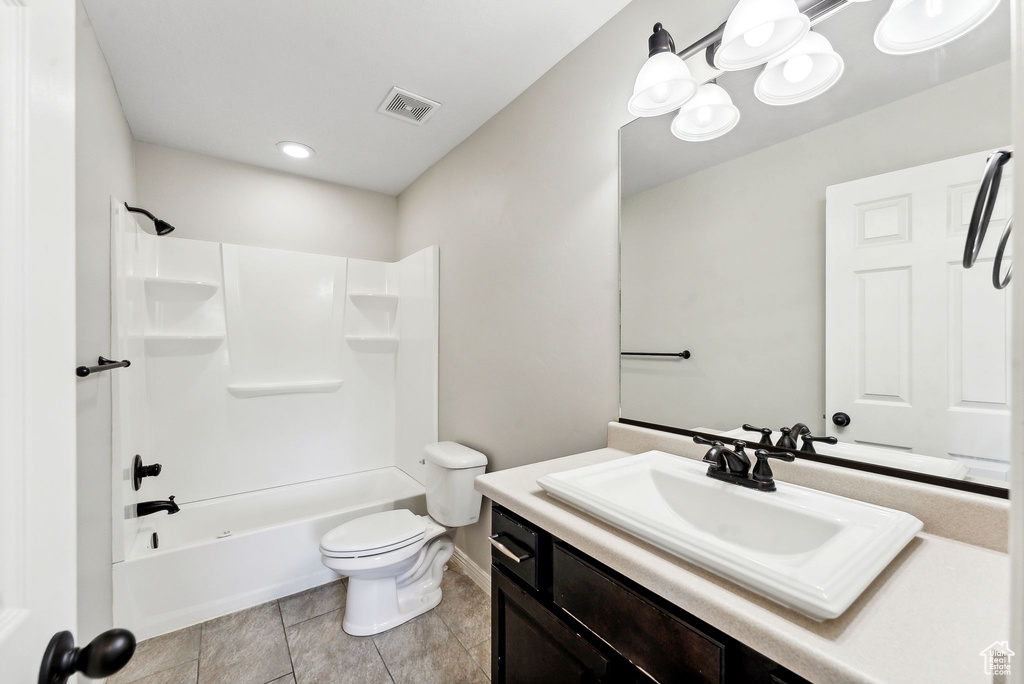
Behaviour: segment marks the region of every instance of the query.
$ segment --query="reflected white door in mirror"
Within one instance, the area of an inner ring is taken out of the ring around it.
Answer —
[[[989,240],[978,259],[980,268],[965,270],[961,264],[965,235],[989,150],[827,187],[826,194],[826,332],[825,415],[840,411],[850,414],[850,425],[838,426],[826,419],[826,433],[852,445],[879,446],[915,454],[958,460],[970,468],[971,477],[1005,480],[1010,450],[1010,293],[992,288],[989,273],[997,242]],[[1012,213],[1009,193],[1001,193],[993,212],[990,230],[998,233]]]

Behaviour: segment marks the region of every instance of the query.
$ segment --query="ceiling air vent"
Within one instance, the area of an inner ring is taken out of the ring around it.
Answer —
[[[400,88],[394,87],[378,108],[379,112],[416,125],[422,125],[441,105],[439,103],[414,94]]]

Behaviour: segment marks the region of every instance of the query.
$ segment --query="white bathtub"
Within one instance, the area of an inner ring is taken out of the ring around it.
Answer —
[[[392,467],[182,505],[179,513],[172,516],[162,513],[147,516],[135,544],[127,550],[125,561],[113,564],[114,624],[132,630],[138,639],[146,639],[331,581],[338,576],[320,563],[319,540],[324,533],[343,522],[374,512],[406,507],[418,514],[426,514],[423,486],[398,468]],[[159,547],[154,549],[151,542],[153,532],[159,535]]]

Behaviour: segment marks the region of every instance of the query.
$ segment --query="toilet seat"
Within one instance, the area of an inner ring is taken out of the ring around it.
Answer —
[[[427,524],[424,519],[405,509],[399,509],[372,514],[344,523],[325,534],[321,539],[320,550],[323,555],[330,558],[355,558],[376,557],[393,552],[404,551],[400,555],[410,555],[418,550],[425,540]]]

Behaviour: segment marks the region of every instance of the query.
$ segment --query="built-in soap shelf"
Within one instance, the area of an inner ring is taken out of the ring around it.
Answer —
[[[216,293],[220,286],[218,282],[185,279],[156,277],[144,277],[146,297],[152,301],[177,302],[198,302],[208,300]]]
[[[227,388],[232,395],[242,398],[282,394],[309,393],[326,393],[338,391],[343,386],[343,380],[339,378],[318,380],[285,382],[230,384]]]
[[[396,350],[400,339],[396,336],[390,335],[377,336],[357,335],[346,335],[345,338],[351,348],[358,351],[371,352],[392,352]]]
[[[400,299],[397,294],[383,293],[351,292],[349,295],[350,300],[358,306],[369,308],[376,308],[392,310],[396,308]]]
[[[210,352],[217,348],[225,338],[224,334],[147,334],[143,337],[147,355],[180,355]]]

